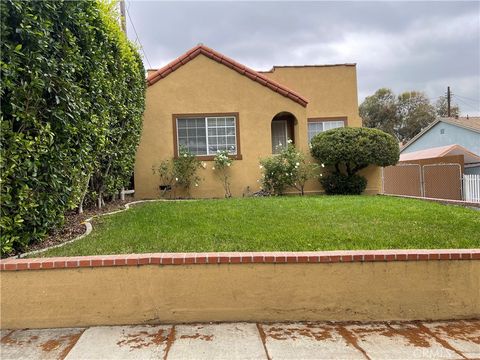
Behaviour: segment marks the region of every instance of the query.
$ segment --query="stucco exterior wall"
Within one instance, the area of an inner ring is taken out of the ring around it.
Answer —
[[[347,116],[349,126],[360,126],[356,94],[356,79],[354,67],[336,67],[326,68],[333,73],[327,76],[323,70],[317,74],[319,78],[325,77],[322,94],[317,96],[315,90],[320,81],[315,80],[307,95],[312,95],[312,99],[306,108],[291,100],[207,57],[199,55],[163,79],[148,87],[146,97],[146,108],[140,145],[137,151],[135,167],[135,198],[140,199],[156,198],[160,196],[158,175],[154,174],[152,168],[159,165],[162,160],[171,159],[174,155],[173,114],[199,114],[238,113],[240,145],[242,160],[235,160],[231,168],[231,190],[234,197],[246,196],[258,190],[261,173],[259,166],[259,159],[272,155],[271,130],[271,119],[280,112],[288,112],[294,115],[297,120],[294,129],[294,139],[296,147],[308,154],[307,116]],[[224,197],[223,187],[216,174],[212,169],[213,161],[205,161],[207,168],[199,170],[198,174],[202,179],[198,186],[191,189],[191,197]],[[366,193],[378,193],[380,188],[380,169],[372,168],[363,171],[369,181]],[[308,183],[305,191],[314,193],[322,190],[317,180]],[[329,87],[338,90],[326,92]]]
[[[402,151],[402,153],[408,153],[423,150],[430,148],[457,144],[478,155],[480,155],[480,133],[442,122],[439,122],[431,128],[424,134],[414,142]],[[441,129],[445,130],[443,134],[441,134]]]
[[[418,261],[312,264],[220,264],[160,266],[156,265],[13,271],[1,271],[1,329],[27,328],[65,327],[126,324],[225,321],[252,321],[391,320],[475,318],[480,316],[480,260],[439,260],[433,261]]]
[[[262,72],[262,74],[273,80],[283,84],[306,97],[309,102],[307,106],[307,118],[328,117],[339,117],[346,116],[348,119],[348,125],[354,127],[358,127],[362,126],[361,119],[358,112],[358,102],[356,68],[355,65],[339,65],[337,66],[316,66],[282,67],[274,67],[270,72]]]

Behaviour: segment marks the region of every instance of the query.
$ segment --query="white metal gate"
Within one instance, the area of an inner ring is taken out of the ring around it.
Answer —
[[[476,202],[480,203],[480,175],[464,175],[463,178],[463,186],[464,200],[470,202]]]

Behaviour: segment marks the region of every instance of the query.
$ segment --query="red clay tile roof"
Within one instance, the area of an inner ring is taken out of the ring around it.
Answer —
[[[150,86],[167,76],[199,55],[202,54],[215,61],[226,66],[272,90],[296,102],[305,107],[308,102],[304,97],[282,85],[251,69],[219,53],[214,50],[203,45],[198,45],[165,66],[159,69],[147,76],[147,84]]]

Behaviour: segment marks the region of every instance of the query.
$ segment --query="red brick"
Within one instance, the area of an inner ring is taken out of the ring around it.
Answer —
[[[353,260],[353,256],[351,255],[345,255],[341,256],[341,261],[344,262],[352,262]]]
[[[281,256],[276,256],[275,258],[275,262],[278,263],[286,263],[286,257],[283,255],[279,255]]]
[[[464,260],[469,260],[471,259],[471,255],[473,254],[470,253],[462,253],[461,255],[461,259]]]
[[[265,255],[264,258],[264,263],[274,263],[275,261],[275,256]]]
[[[219,263],[219,259],[218,255],[214,254],[209,254],[207,257],[207,262],[210,264],[217,264]]]
[[[114,259],[103,259],[103,266],[113,266],[114,264]]]
[[[150,257],[142,257],[138,258],[138,265],[146,265],[150,263]]]
[[[341,258],[341,256],[329,256],[329,261],[333,263],[335,263],[340,262]]]
[[[40,269],[41,267],[41,263],[36,261],[33,261],[29,263],[29,269]]]
[[[436,253],[430,253],[429,255],[428,253],[429,260],[439,260],[440,258],[440,254]]]
[[[353,255],[353,261],[364,261],[364,255]]]
[[[453,260],[459,260],[461,257],[459,253],[452,253],[450,259]]]
[[[127,262],[125,258],[116,258],[114,261],[115,266],[120,266],[127,265]]]
[[[381,254],[375,254],[374,257],[374,261],[385,261],[385,255]]]
[[[17,270],[27,270],[28,268],[28,264],[27,262],[23,262],[21,263],[17,263]]]
[[[103,266],[103,260],[101,259],[92,259],[91,262],[91,266],[94,267],[99,267]]]
[[[223,264],[231,262],[229,260],[229,257],[228,256],[224,256],[220,255],[218,258],[218,262]]]
[[[474,260],[480,260],[480,253],[472,253],[471,255],[471,259]]]
[[[364,256],[364,261],[373,261],[375,260],[375,256],[372,254],[367,254],[365,255]]]
[[[172,257],[173,262],[172,263],[172,264],[177,265],[182,265],[184,262],[184,257],[179,256],[176,256]]]
[[[287,255],[286,258],[286,262],[289,263],[295,263],[299,262],[298,259],[300,257],[298,257],[294,255]],[[306,262],[308,261],[308,257],[304,256],[301,257],[305,260],[302,262]]]
[[[428,260],[429,258],[428,254],[418,254],[418,260]]]
[[[72,261],[68,260],[70,261],[66,261],[66,267],[69,268],[74,268],[78,267],[78,261],[74,260],[76,261]]]
[[[308,262],[311,263],[318,263],[320,262],[320,258],[319,256],[315,256],[309,255],[308,258]]]
[[[264,261],[264,256],[263,256],[255,255],[257,256],[253,256],[253,262],[256,263],[263,263]]]
[[[44,269],[50,269],[54,267],[54,262],[52,261],[45,261],[41,263],[41,268]]]
[[[330,262],[330,257],[328,256],[319,256],[319,258],[318,262],[323,263]]]
[[[79,267],[90,267],[91,265],[91,261],[89,260],[83,259],[85,260],[79,260]]]
[[[297,258],[297,262],[300,263],[307,263],[309,261],[309,257],[304,255],[299,255]]]
[[[385,260],[388,261],[395,261],[396,259],[395,255],[393,254],[389,254],[385,255]]]
[[[416,260],[418,259],[418,255],[416,254],[408,254],[407,256],[407,260],[412,261],[412,260]]]
[[[238,256],[231,256],[230,259],[230,263],[241,263],[242,258],[239,254]]]
[[[5,269],[5,265],[2,263],[0,263],[0,271],[4,271]]]
[[[207,262],[207,257],[205,256],[196,256],[195,259],[195,263],[198,264],[206,264]]]
[[[195,262],[195,255],[186,255],[184,259],[184,264],[194,264]]]
[[[139,265],[138,264],[138,258],[126,258],[126,265],[131,266]]]
[[[54,268],[65,268],[66,266],[66,262],[64,261],[54,261]]]
[[[162,256],[160,262],[163,265],[168,265],[173,264],[173,260],[172,256]]]
[[[17,264],[15,263],[6,263],[5,266],[5,270],[16,270],[17,268]]]
[[[150,259],[150,264],[159,265],[161,262],[161,257],[159,256],[152,256]]]
[[[440,254],[440,260],[449,260],[450,258],[450,254]]]
[[[405,254],[397,254],[396,256],[396,260],[399,261],[403,261],[407,260],[407,255]]]
[[[241,257],[241,262],[244,263],[253,263],[253,256],[249,255],[245,255]]]

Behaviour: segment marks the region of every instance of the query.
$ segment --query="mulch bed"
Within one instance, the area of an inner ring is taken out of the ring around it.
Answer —
[[[62,227],[56,229],[44,239],[41,243],[31,244],[25,252],[28,252],[38,250],[59,244],[73,239],[83,234],[86,229],[84,224],[82,224],[85,220],[94,216],[114,211],[120,209],[124,209],[125,204],[131,201],[130,199],[124,201],[118,200],[107,203],[102,209],[94,208],[84,209],[84,213],[79,214],[75,211],[67,212],[65,215],[65,221]],[[14,253],[9,255],[10,256],[19,255]]]

